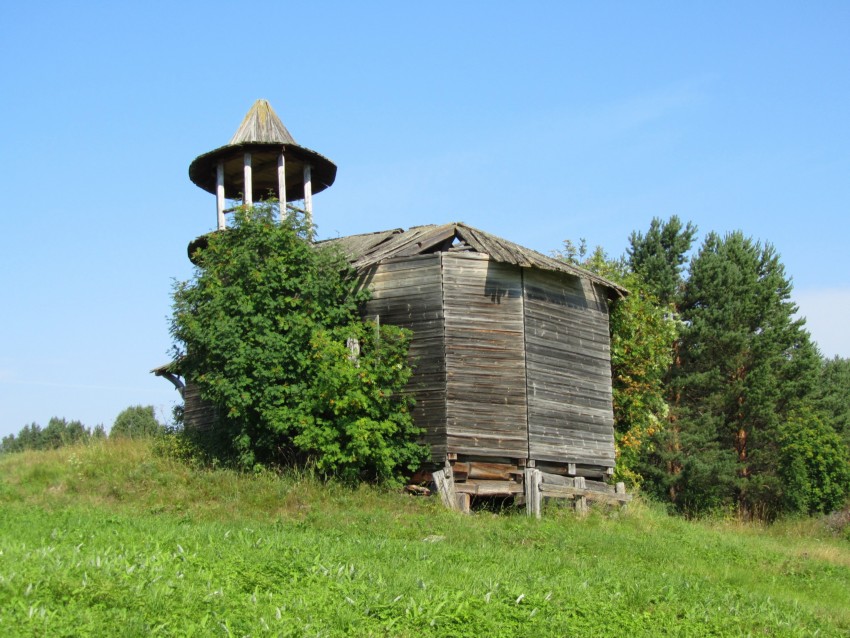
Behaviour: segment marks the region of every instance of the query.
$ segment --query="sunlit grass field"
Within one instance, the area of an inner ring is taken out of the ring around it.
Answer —
[[[366,486],[355,489],[320,482],[307,475],[244,474],[195,468],[157,453],[153,442],[127,440],[0,457],[0,636],[442,636],[850,636],[850,541],[814,520],[784,522],[770,527],[727,521],[692,522],[668,516],[660,508],[635,500],[625,512],[595,511],[581,520],[566,509],[549,509],[539,522],[513,511],[487,511],[465,516],[443,510],[437,501]]]

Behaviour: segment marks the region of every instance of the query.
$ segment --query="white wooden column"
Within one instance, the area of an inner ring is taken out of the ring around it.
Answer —
[[[226,226],[224,210],[225,204],[224,171],[224,167],[223,162],[218,162],[216,170],[216,193],[217,215],[217,226],[218,230],[223,230]]]
[[[244,181],[243,204],[246,206],[252,206],[253,203],[252,198],[252,160],[251,153],[247,152],[244,155]]]
[[[312,225],[312,196],[311,173],[311,165],[305,165],[303,170],[304,192],[304,197],[306,220],[309,225]]]
[[[280,218],[282,219],[287,215],[286,204],[286,189],[285,166],[285,159],[284,154],[282,151],[278,157],[278,186],[279,194],[278,192]]]

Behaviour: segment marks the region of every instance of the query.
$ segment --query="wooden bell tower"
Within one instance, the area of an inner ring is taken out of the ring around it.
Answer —
[[[198,156],[189,167],[189,177],[198,187],[216,195],[217,229],[225,229],[225,199],[241,199],[244,204],[250,206],[255,202],[277,197],[281,204],[281,211],[285,211],[285,203],[303,199],[308,223],[312,223],[312,196],[333,184],[337,168],[333,162],[316,152],[297,144],[269,103],[262,99],[255,102],[228,144]]]

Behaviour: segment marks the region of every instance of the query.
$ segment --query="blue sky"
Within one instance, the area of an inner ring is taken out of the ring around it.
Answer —
[[[737,230],[775,245],[795,283],[795,296],[824,355],[850,357],[850,341],[842,319],[850,314],[850,219],[850,4],[843,2],[796,3],[342,2],[279,2],[225,3],[207,2],[5,2],[0,7],[0,80],[0,183],[4,200],[0,342],[0,436],[55,415],[109,427],[119,411],[132,404],[153,404],[164,419],[178,397],[168,383],[149,374],[151,368],[168,360],[171,282],[192,275],[185,244],[215,226],[215,199],[189,182],[187,169],[193,157],[226,143],[255,99],[268,98],[298,142],[331,158],[340,168],[335,186],[314,198],[320,237],[459,220],[547,253],[582,237],[615,255],[623,252],[631,230],[645,230],[653,216],[678,215],[706,232]]]

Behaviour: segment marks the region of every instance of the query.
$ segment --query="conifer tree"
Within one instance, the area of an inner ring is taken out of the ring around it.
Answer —
[[[641,284],[641,295],[650,297],[666,320],[670,337],[666,345],[668,355],[666,367],[656,370],[657,385],[665,384],[669,379],[669,367],[677,358],[677,337],[680,324],[678,317],[678,303],[684,283],[683,270],[697,231],[697,227],[690,222],[684,224],[675,214],[666,223],[659,218],[653,218],[645,235],[636,231],[631,233],[627,253],[627,264]],[[633,463],[638,470],[660,492],[672,494],[669,478],[680,471],[676,458],[680,449],[678,426],[667,408],[670,397],[665,388],[663,406],[664,410],[655,410],[655,414],[664,416],[664,420],[650,430],[651,438],[640,450]],[[660,470],[656,465],[643,463],[650,452],[654,457],[664,457]]]
[[[827,359],[823,361],[815,396],[816,405],[822,411],[827,422],[842,438],[845,444],[850,448],[850,359],[836,357],[832,359]]]
[[[792,318],[797,308],[790,300],[791,284],[772,245],[761,245],[737,232],[721,237],[711,232],[692,262],[680,309],[685,324],[671,384],[676,422],[681,434],[678,450],[672,450],[677,471],[669,477],[671,493],[680,508],[699,511],[718,506],[737,506],[742,512],[770,515],[782,507],[780,426],[810,398],[820,362],[804,326],[804,320]]]
[[[653,218],[646,235],[633,231],[629,238],[628,263],[631,270],[640,276],[651,293],[664,305],[675,303],[682,281],[682,271],[697,231],[696,226],[689,222],[683,226],[681,220],[675,215],[665,222],[658,218]]]

